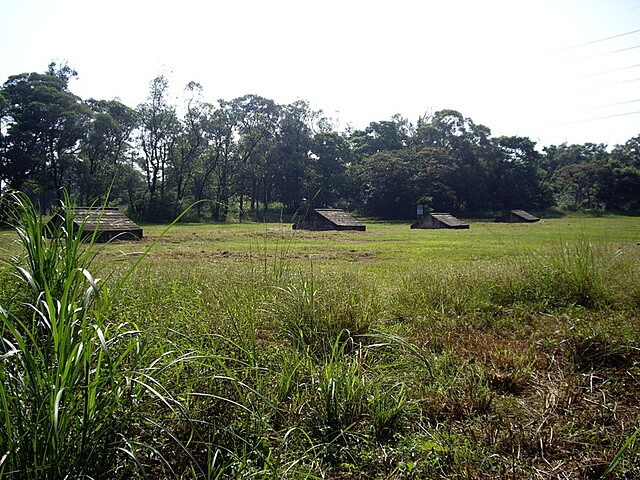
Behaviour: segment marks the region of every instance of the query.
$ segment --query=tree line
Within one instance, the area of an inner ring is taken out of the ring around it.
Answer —
[[[304,207],[338,207],[381,218],[414,218],[417,204],[432,210],[471,216],[518,208],[541,211],[546,209],[632,211],[640,209],[640,135],[610,149],[605,144],[554,145],[539,151],[531,138],[516,136],[492,137],[490,129],[453,110],[443,110],[420,117],[415,124],[397,114],[388,120],[371,122],[366,128],[338,131],[333,121],[301,100],[283,105],[254,94],[229,100],[205,101],[201,85],[191,81],[185,88],[184,105],[179,107],[169,102],[169,80],[161,75],[151,81],[147,99],[133,109],[117,100],[84,100],[71,92],[68,82],[78,74],[68,66],[52,63],[45,73],[24,73],[9,77],[0,90],[0,187],[27,192],[44,209],[56,204],[65,189],[77,204],[108,203],[124,206],[135,219],[158,222],[172,220],[188,206],[198,201],[190,213],[191,220],[225,221],[230,218],[259,217],[275,207],[290,215]]]

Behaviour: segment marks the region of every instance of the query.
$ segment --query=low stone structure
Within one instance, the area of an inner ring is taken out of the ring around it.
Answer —
[[[536,222],[541,219],[521,209],[515,209],[504,215],[500,217],[496,218],[495,222],[508,223],[529,223]]]
[[[73,227],[76,234],[81,231],[82,237],[86,239],[93,238],[96,243],[104,243],[114,240],[139,240],[143,238],[143,229],[130,219],[122,212],[118,208],[112,207],[97,208],[81,207],[71,208],[70,211],[73,216]],[[47,224],[47,229],[51,232],[65,224],[64,214],[68,211],[64,211],[55,215]]]
[[[347,213],[340,209],[319,208],[309,212],[293,225],[293,229],[303,229],[320,231],[335,230],[347,230],[366,231],[366,226]]]
[[[438,229],[442,228],[455,229],[469,229],[469,224],[463,222],[454,216],[448,213],[431,213],[411,225],[411,229]]]

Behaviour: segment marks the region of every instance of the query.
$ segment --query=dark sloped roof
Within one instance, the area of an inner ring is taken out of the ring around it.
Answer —
[[[315,209],[314,211],[325,218],[333,223],[338,226],[345,227],[363,227],[364,225],[349,214],[339,209]]]
[[[97,229],[101,231],[121,231],[140,230],[140,227],[123,213],[116,208],[93,208],[77,207],[72,210],[74,221],[77,225],[84,224],[84,231],[93,231]]]
[[[450,227],[457,227],[468,226],[468,225],[452,215],[447,213],[431,213],[430,215],[442,223]]]
[[[539,220],[539,218],[521,209],[514,209],[516,210],[511,210],[511,213],[524,219],[525,220],[529,221],[534,222]]]
[[[73,233],[81,235],[83,239],[88,239],[100,243],[109,242],[113,240],[139,240],[143,238],[143,229],[116,208],[101,208],[77,207],[63,210],[53,216],[46,225],[46,236],[53,237],[60,228],[65,225],[67,214],[72,223]]]

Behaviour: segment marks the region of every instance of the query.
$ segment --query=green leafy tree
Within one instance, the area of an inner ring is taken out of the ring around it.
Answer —
[[[238,139],[235,143],[235,156],[238,166],[238,177],[235,185],[238,196],[241,215],[245,212],[245,197],[249,197],[250,211],[255,212],[259,201],[264,198],[265,184],[267,180],[266,165],[273,143],[274,134],[279,115],[278,107],[273,101],[257,95],[246,95],[227,102],[221,101],[221,107],[229,108],[235,121],[234,136]]]
[[[413,132],[413,128],[409,121],[398,114],[397,114],[387,121],[371,122],[368,127],[363,130],[353,132],[350,137],[354,154],[356,158],[361,158],[372,155],[377,152],[401,150],[408,145]]]
[[[238,170],[236,162],[234,133],[236,124],[234,114],[230,105],[226,103],[218,108],[210,104],[205,105],[206,110],[203,114],[205,121],[204,127],[205,145],[194,164],[194,178],[195,200],[211,199],[211,215],[214,220],[225,221],[229,213],[231,199]],[[202,203],[197,206],[198,216],[202,215]]]
[[[390,152],[384,151],[364,158],[358,167],[357,173],[362,189],[362,208],[365,213],[383,218],[406,218],[412,214],[415,203],[410,187],[410,166],[408,162],[399,156]]]
[[[559,169],[554,177],[554,183],[560,206],[572,210],[589,209],[600,208],[601,206],[598,201],[598,194],[602,183],[604,170],[602,165],[592,162],[587,163],[578,163],[568,165]]]
[[[342,199],[346,197],[347,175],[347,167],[351,161],[351,149],[347,139],[343,136],[336,132],[321,132],[314,136],[311,148],[312,158],[312,178],[309,179],[310,183],[308,196],[314,199],[314,204],[323,207],[334,206]]]
[[[443,110],[419,119],[413,141],[418,145],[438,147],[448,150],[453,166],[449,185],[455,192],[456,203],[453,210],[468,212],[479,212],[488,207],[489,199],[486,165],[487,161],[495,151],[490,137],[490,130],[485,126],[476,124],[469,118],[465,118],[461,113],[454,110]]]
[[[272,179],[273,191],[271,196],[266,191],[265,202],[271,198],[282,202],[292,212],[300,206],[305,195],[306,179],[310,176],[311,162],[309,153],[312,145],[311,125],[317,113],[311,110],[307,102],[297,101],[291,104],[281,106],[278,125],[275,132],[274,147],[271,151],[267,168],[267,177]]]
[[[640,136],[636,136],[622,145],[618,145],[613,149],[605,172],[599,197],[605,204],[608,209],[623,211],[636,210],[640,209]]]
[[[451,149],[455,149],[458,143],[458,139],[464,136],[467,132],[467,122],[461,113],[455,110],[448,109],[436,112],[432,115],[425,115],[418,120],[416,132],[414,138],[415,142],[422,145],[428,145]]]
[[[605,145],[587,143],[582,145],[578,144],[569,145],[565,144],[545,148],[542,164],[547,173],[548,180],[554,193],[556,203],[562,208],[573,210],[600,208],[604,205],[599,197],[604,182],[607,164],[609,160],[609,154]]]
[[[82,102],[80,98],[70,92],[68,86],[69,78],[76,73],[66,67],[56,69],[53,63],[46,74],[26,73],[9,77],[1,89],[6,103],[3,112],[4,127],[6,134],[3,139],[3,153],[0,165],[0,178],[12,188],[21,189],[27,181],[43,194],[40,201],[44,201],[46,192],[54,192],[61,199],[63,185],[67,187],[70,179],[69,173],[77,161],[80,150],[80,142],[85,133],[90,111]]]
[[[111,190],[112,194],[124,188],[123,180],[127,175],[121,176],[122,170],[122,164],[127,163],[134,131],[138,123],[136,112],[117,100],[108,101],[91,99],[84,103],[91,109],[92,115],[86,125],[85,134],[81,142],[80,160],[77,164],[76,169],[79,197],[79,204],[89,204],[95,200],[102,202],[106,194]]]
[[[500,210],[518,208],[544,208],[551,205],[551,192],[543,187],[543,174],[540,168],[541,154],[535,149],[536,143],[527,137],[519,137],[515,136],[503,137],[495,139],[496,152],[487,159],[488,186],[491,200],[491,207]]]
[[[195,82],[190,82],[184,90],[189,94],[185,108],[185,115],[175,139],[167,168],[169,184],[175,189],[175,198],[178,205],[182,208],[187,206],[183,204],[185,197],[189,192],[189,188],[193,183],[195,171],[195,162],[206,148],[207,141],[206,136],[206,126],[208,121],[206,116],[209,112],[208,106],[201,99],[202,89],[201,85]]]
[[[166,220],[173,217],[176,213],[167,189],[166,176],[180,128],[180,124],[174,107],[167,102],[168,80],[163,76],[158,76],[150,82],[150,92],[146,102],[139,105],[136,110],[140,120],[138,142],[143,154],[140,160],[140,164],[145,176],[147,191],[147,205],[146,210],[151,220]]]
[[[456,194],[452,184],[456,166],[453,161],[449,150],[443,147],[425,146],[410,156],[411,170],[411,188],[414,205],[422,205],[431,211],[442,211],[447,212],[453,210],[456,204]]]
[[[587,143],[583,144],[573,144],[569,145],[565,143],[560,145],[545,147],[542,162],[543,167],[552,174],[563,167],[574,164],[591,163],[597,163],[603,166],[607,161],[609,157],[606,145],[602,144]]]

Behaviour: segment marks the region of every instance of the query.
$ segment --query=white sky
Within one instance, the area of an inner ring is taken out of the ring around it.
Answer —
[[[450,107],[491,129],[492,135],[525,135],[543,145],[594,142],[614,146],[640,134],[640,2],[634,0],[183,0],[0,0],[0,83],[12,75],[32,71],[44,72],[51,61],[65,61],[80,74],[69,86],[81,98],[119,99],[133,108],[146,99],[150,81],[159,74],[167,75],[177,97],[191,79],[203,85],[205,100],[232,99],[252,92],[285,104],[300,99],[309,101],[312,108],[339,121],[340,127],[364,128],[372,121],[387,120],[397,112],[414,123],[422,114]]]

